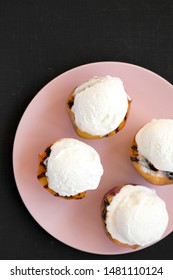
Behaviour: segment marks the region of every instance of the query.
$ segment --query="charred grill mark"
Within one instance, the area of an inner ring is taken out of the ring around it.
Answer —
[[[59,193],[55,193],[54,196],[56,196],[56,197],[61,195],[57,194]]]
[[[158,171],[158,169],[154,167],[154,165],[146,159],[146,161],[149,167],[152,171]]]
[[[118,126],[115,130],[115,133],[118,133],[119,132],[119,128]]]
[[[51,152],[51,146],[50,146],[46,148],[45,152],[47,157],[49,157],[49,156]],[[46,157],[45,158],[46,160]]]
[[[104,199],[104,207],[102,213],[102,218],[104,221],[105,222],[106,221],[107,207],[109,204],[107,200],[108,199]]]
[[[74,100],[69,100],[68,103],[68,107],[71,109],[74,103]]]
[[[173,172],[165,171],[163,172],[165,176],[168,176],[166,177],[170,180],[173,180]]]
[[[46,156],[42,159],[43,165],[44,163],[44,162],[47,158],[47,156]]]
[[[47,189],[48,188],[48,184],[44,185],[44,188]]]
[[[135,151],[137,151],[137,146],[136,145],[132,145],[132,147],[131,148]]]
[[[139,161],[136,157],[132,157],[132,155],[130,158],[132,162],[138,162]]]
[[[41,161],[40,164],[40,165],[44,167],[45,169],[46,166],[44,162],[44,160],[47,158],[43,159],[42,163]]]
[[[36,177],[39,179],[45,177],[45,171],[41,173]]]

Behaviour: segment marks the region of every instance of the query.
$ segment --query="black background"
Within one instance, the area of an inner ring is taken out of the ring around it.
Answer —
[[[158,243],[146,249],[130,254],[108,256],[85,253],[65,245],[52,237],[38,225],[28,212],[23,203],[18,193],[13,174],[12,159],[12,149],[16,129],[22,115],[28,104],[41,88],[58,75],[72,68],[83,64],[101,61],[121,61],[136,64],[151,70],[173,83],[173,1],[145,0],[55,0],[50,1],[44,0],[39,1],[27,0],[0,0],[0,112],[1,116],[0,139],[0,259],[172,259],[173,243],[173,233]]]

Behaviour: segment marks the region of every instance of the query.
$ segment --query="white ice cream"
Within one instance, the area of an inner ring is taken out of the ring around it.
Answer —
[[[118,240],[124,244],[144,246],[150,244],[159,240],[165,231],[167,227],[168,221],[168,214],[166,209],[165,202],[158,197],[154,191],[146,187],[138,185],[137,186],[129,185],[125,185],[120,191],[113,199],[109,206],[107,207],[106,226],[108,231],[114,239]]]
[[[159,170],[173,172],[173,120],[169,119],[160,119],[158,120],[153,120],[149,123],[145,125],[142,129],[140,129],[136,136],[136,141],[138,148],[138,152],[149,161]]]
[[[103,136],[116,129],[123,120],[127,112],[128,106],[128,97],[122,82],[120,78],[108,76],[103,77],[95,77],[84,83],[75,89],[74,94],[74,105],[72,106],[72,110],[75,116],[75,122],[78,127],[81,131],[86,132],[93,135]]]
[[[46,161],[47,169],[46,175],[48,179],[48,183],[49,187],[62,196],[69,196],[77,194],[84,191],[97,188],[99,184],[101,177],[103,173],[103,168],[100,159],[99,155],[94,148],[78,140],[70,138],[65,138],[58,141],[51,146],[51,151],[50,155]]]

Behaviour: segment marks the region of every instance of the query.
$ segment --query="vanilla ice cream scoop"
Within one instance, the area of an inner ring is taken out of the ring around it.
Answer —
[[[101,163],[99,154],[91,146],[80,141],[72,138],[65,138],[57,141],[50,147],[50,154],[44,162],[46,166],[46,175],[48,182],[48,187],[57,193],[61,196],[72,196],[85,191],[90,190],[96,189],[98,187],[101,177],[103,173],[103,168]]]
[[[126,185],[122,187],[118,193],[112,197],[110,204],[106,207],[106,214],[105,223],[106,229],[114,240],[118,240],[121,244],[125,244],[131,246],[135,245],[144,246],[152,243],[157,241],[161,238],[165,231],[167,227],[168,223],[168,214],[166,208],[165,202],[152,190],[146,187],[139,185]]]
[[[156,169],[163,171],[173,172],[173,120],[169,119],[160,119],[156,120],[153,120],[149,123],[145,125],[142,129],[140,129],[135,138],[137,145],[139,155],[141,155],[146,158],[149,162],[151,162]]]
[[[128,96],[124,88],[123,83],[121,79],[117,77],[107,76],[103,77],[94,77],[76,88],[73,93],[74,97],[74,102],[71,111],[73,112],[76,126],[83,132],[87,133],[94,136],[97,135],[101,137],[115,130],[121,123],[124,119],[127,113],[129,104],[128,102],[130,98]]]

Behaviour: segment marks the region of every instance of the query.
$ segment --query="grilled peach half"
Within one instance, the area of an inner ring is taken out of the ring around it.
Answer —
[[[81,199],[85,197],[86,191],[72,196],[61,196],[56,192],[50,188],[48,183],[48,179],[46,175],[47,168],[46,167],[45,161],[49,156],[51,151],[51,147],[52,145],[48,146],[45,151],[40,154],[39,153],[38,162],[38,170],[37,177],[39,181],[43,187],[45,189],[51,194],[56,197],[62,198],[70,200],[75,199]]]
[[[133,165],[138,173],[146,180],[150,183],[156,185],[160,185],[173,184],[173,172],[162,172],[163,176],[159,176],[158,172],[159,173],[160,171],[153,166],[152,163],[151,163],[145,159],[146,163],[145,170],[139,160],[139,156],[137,144],[135,140],[136,139],[134,139],[130,149],[130,158]],[[147,165],[148,172],[145,172],[146,168]]]
[[[117,245],[125,247],[129,247],[130,248],[135,249],[139,247],[140,246],[136,244],[132,245],[127,244],[123,243],[116,239],[114,239],[108,231],[106,227],[107,208],[111,203],[113,198],[118,194],[120,190],[123,186],[117,186],[108,191],[104,196],[101,203],[101,217],[103,226],[106,234],[111,241]]]
[[[96,135],[96,136],[90,134],[86,132],[81,131],[77,126],[75,122],[75,116],[71,109],[74,103],[74,89],[71,94],[69,96],[67,102],[67,111],[73,126],[75,131],[79,137],[80,136],[81,138],[92,139],[100,139],[112,136],[116,134],[121,130],[122,130],[125,125],[127,121],[127,120],[130,110],[132,100],[129,99],[128,102],[128,109],[123,121],[120,124],[116,129],[103,136]]]

